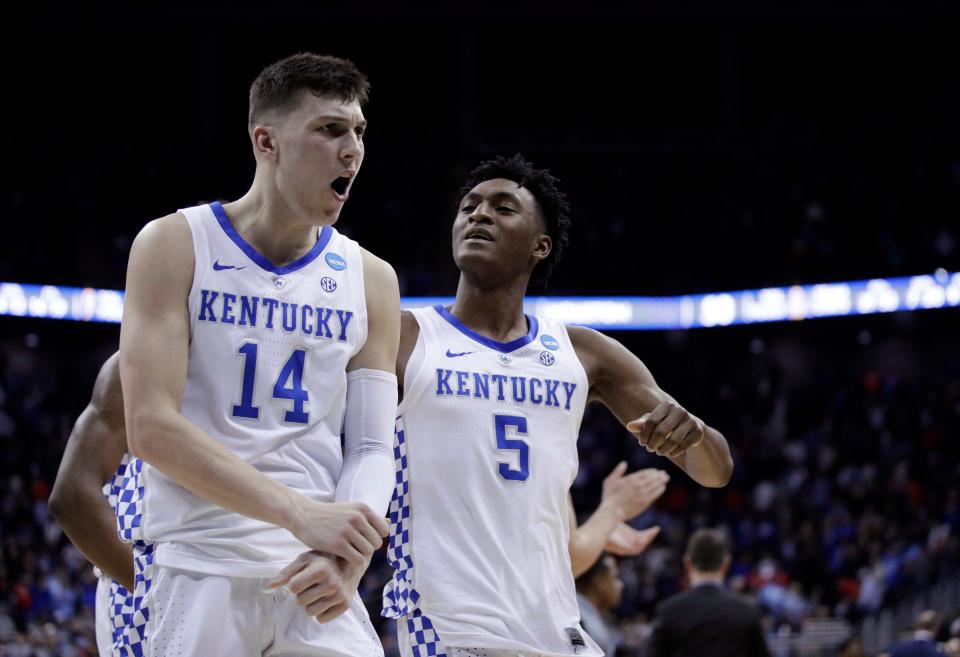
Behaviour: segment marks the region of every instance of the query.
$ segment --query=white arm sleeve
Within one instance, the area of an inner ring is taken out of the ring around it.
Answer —
[[[393,443],[398,397],[397,378],[394,374],[375,369],[359,369],[347,373],[346,408],[344,426],[344,458],[335,498],[336,502],[363,502],[381,516],[385,516],[394,491],[395,467],[393,456]]]

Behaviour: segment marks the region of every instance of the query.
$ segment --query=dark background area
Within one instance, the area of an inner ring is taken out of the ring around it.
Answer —
[[[245,127],[247,86],[263,65],[298,49],[352,57],[372,81],[366,162],[338,226],[398,267],[406,294],[449,293],[457,280],[445,245],[463,174],[484,157],[521,151],[562,178],[573,205],[573,243],[550,291],[558,293],[669,294],[928,272],[939,266],[956,270],[958,190],[960,186],[960,94],[956,72],[956,5],[872,3],[548,3],[526,2],[464,5],[414,2],[187,8],[128,9],[102,3],[89,10],[39,6],[32,14],[8,17],[1,52],[5,66],[2,142],[12,165],[3,179],[0,279],[121,288],[130,240],[146,221],[199,201],[240,196],[252,180],[253,160]]]
[[[449,233],[461,180],[480,159],[519,151],[560,177],[572,203],[572,242],[550,283],[550,294],[666,295],[960,270],[960,145],[959,6],[954,3],[832,2],[519,2],[393,2],[167,5],[136,8],[103,1],[80,7],[41,1],[4,10],[0,56],[3,66],[0,143],[8,156],[0,184],[0,281],[122,289],[130,242],[145,222],[181,207],[243,195],[253,176],[253,160],[246,131],[247,86],[266,63],[307,49],[352,58],[372,81],[365,163],[337,227],[395,265],[405,295],[452,294],[458,280],[449,252]],[[867,620],[956,575],[960,561],[960,314],[949,310],[705,330],[614,334],[645,361],[665,389],[729,437],[738,466],[731,486],[721,491],[697,490],[675,469],[668,494],[636,525],[661,524],[662,536],[646,555],[621,562],[626,594],[615,618],[624,655],[639,655],[656,603],[684,585],[678,559],[689,531],[706,524],[728,529],[738,561],[730,583],[760,601],[771,642],[802,635],[814,620],[835,619],[856,636]],[[0,654],[81,656],[89,653],[92,575],[46,512],[45,502],[71,425],[87,401],[96,370],[117,345],[118,327],[0,317]],[[635,468],[663,464],[635,448],[606,412],[596,408],[585,417],[575,501],[584,517],[598,502],[602,478],[623,457]],[[363,584],[372,615],[377,616],[383,564]],[[380,627],[390,653],[391,627]],[[827,644],[815,655],[838,654]]]

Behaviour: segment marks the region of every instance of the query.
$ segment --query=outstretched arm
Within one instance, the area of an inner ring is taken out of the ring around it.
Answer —
[[[585,572],[598,560],[604,550],[620,556],[634,556],[643,552],[658,535],[660,528],[656,526],[640,531],[625,523],[643,512],[663,494],[669,476],[661,470],[646,469],[625,476],[627,464],[621,461],[605,479],[603,485],[603,495],[601,503],[584,524],[578,527],[572,501],[568,495],[568,510],[571,526],[569,549],[574,578]]]
[[[131,546],[120,541],[117,533],[115,512],[102,492],[103,486],[111,481],[127,448],[118,357],[115,353],[103,365],[97,377],[90,402],[77,420],[69,437],[48,504],[51,512],[72,542],[88,560],[113,579],[132,591],[134,576]]]
[[[724,487],[732,477],[733,463],[727,442],[719,431],[710,427],[683,407],[657,385],[651,373],[638,358],[617,341],[596,331],[581,327],[568,327],[569,334],[590,381],[590,399],[602,402],[647,450],[669,458],[702,486]]]
[[[389,528],[383,520],[362,504],[327,504],[311,500],[258,471],[182,415],[180,408],[186,381],[189,338],[188,300],[193,274],[192,235],[183,215],[174,214],[148,224],[135,239],[129,260],[124,313],[121,327],[120,356],[128,441],[132,452],[196,495],[226,509],[288,529],[306,545],[360,563],[370,557]]]

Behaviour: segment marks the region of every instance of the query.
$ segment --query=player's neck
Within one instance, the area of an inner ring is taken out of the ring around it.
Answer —
[[[289,205],[278,199],[251,189],[243,197],[223,206],[234,228],[243,238],[250,245],[275,265],[282,266],[296,261],[312,249],[318,238],[318,227],[300,219]]]
[[[526,335],[529,330],[523,310],[523,303],[526,287],[526,283],[491,289],[485,289],[477,286],[461,276],[451,313],[470,329],[492,339],[502,342],[507,342]]]

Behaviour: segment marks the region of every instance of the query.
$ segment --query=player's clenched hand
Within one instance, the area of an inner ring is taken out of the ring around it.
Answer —
[[[705,426],[703,422],[672,400],[664,400],[657,405],[654,410],[630,422],[626,426],[647,450],[668,457],[678,457],[690,449],[697,446],[704,440]]]
[[[652,503],[662,495],[670,477],[665,471],[651,468],[645,469],[626,475],[627,462],[620,462],[603,481],[602,505],[609,507],[621,521],[628,520],[646,511]]]
[[[660,526],[655,526],[642,530],[638,530],[625,523],[621,523],[614,528],[609,536],[605,545],[606,551],[617,556],[635,556],[646,550],[660,532]]]
[[[389,534],[389,526],[385,519],[373,512],[367,505],[360,503],[327,503],[305,500],[298,505],[295,524],[290,529],[297,538],[308,546],[323,553],[342,558],[351,564],[358,565],[368,562],[373,553],[383,543],[381,538]]]
[[[358,586],[360,577],[368,564],[367,560],[360,566],[354,566],[342,560],[310,550],[301,554],[268,583],[268,587],[275,588],[286,586],[289,591],[296,596],[298,604],[303,607],[307,614],[314,617],[321,623],[329,622],[348,609]]]

